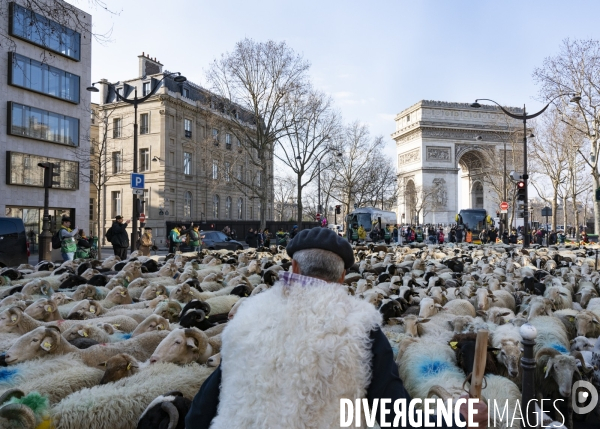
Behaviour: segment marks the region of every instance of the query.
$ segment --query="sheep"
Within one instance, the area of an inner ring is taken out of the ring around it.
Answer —
[[[514,297],[508,292],[502,290],[494,291],[490,291],[485,288],[479,288],[476,292],[473,304],[477,310],[487,310],[491,307],[499,307],[508,309],[512,311],[516,309]]]
[[[570,350],[571,352],[576,351],[589,351],[593,350],[597,340],[591,340],[584,336],[578,336],[569,342],[571,343]]]
[[[570,346],[566,331],[561,321],[554,317],[546,316],[539,316],[528,322],[531,324],[537,329],[536,343],[534,347],[534,353],[536,353],[543,348],[551,348],[556,350],[560,353],[568,353]]]
[[[156,330],[170,330],[170,324],[168,320],[161,316],[157,314],[150,314],[144,321],[140,323],[132,333],[130,337],[134,337],[141,334],[145,332],[150,332]]]
[[[99,326],[89,323],[77,323],[66,330],[61,334],[65,339],[70,342],[78,338],[88,338],[96,341],[99,343],[104,343],[121,341],[129,338],[133,336],[133,334],[125,333],[119,331],[115,332],[113,325],[101,323]]]
[[[159,296],[163,295],[168,296],[167,288],[163,285],[157,284],[151,284],[144,288],[139,297],[139,301],[145,301],[154,299]],[[131,295],[134,296],[136,295]]]
[[[117,343],[93,346],[84,350],[78,349],[71,345],[62,337],[57,327],[39,327],[19,338],[5,354],[5,362],[10,365],[37,358],[46,358],[71,353],[89,366],[95,366],[116,354],[126,352],[139,359],[143,360],[150,356],[162,339],[167,335],[165,331],[155,331],[142,334],[134,338]]]
[[[90,318],[95,318],[106,313],[106,311],[99,301],[86,299],[79,302],[75,305],[67,315],[67,319],[84,320]]]
[[[196,364],[181,366],[170,363],[157,363],[146,368],[134,375],[115,382],[83,389],[70,395],[53,407],[54,425],[58,428],[121,429],[130,429],[136,426],[138,418],[153,400],[158,396],[170,390],[176,390],[182,392],[185,398],[192,399],[206,379],[215,369]]]
[[[38,321],[25,314],[21,308],[17,307],[12,307],[0,313],[0,333],[14,333],[22,335],[39,327],[48,326],[58,326],[61,331],[65,330],[79,322],[75,320],[61,320],[47,323]],[[138,324],[134,319],[124,316],[113,316],[100,318],[95,321],[109,323],[119,327],[121,331],[129,332],[133,331]]]
[[[210,312],[209,316],[222,315],[228,315],[231,310],[236,302],[240,300],[240,297],[236,295],[226,295],[222,296],[219,296],[208,299],[205,301],[210,307]]]
[[[567,288],[559,286],[551,286],[546,289],[543,296],[549,299],[557,310],[568,309],[572,308],[572,301],[571,292]]]
[[[171,362],[179,364],[186,364],[191,362],[206,363],[209,357],[220,351],[220,337],[208,337],[204,332],[194,328],[182,328],[171,331],[168,335],[156,348],[149,361],[152,365],[158,362]]]
[[[168,426],[171,429],[185,429],[185,417],[191,407],[192,400],[184,398],[182,392],[169,392],[154,399],[143,412],[139,419],[137,428],[141,429],[145,429]]]
[[[140,362],[132,356],[126,353],[120,353],[111,357],[100,365],[105,367],[105,370],[99,384],[105,384],[117,381],[123,378],[137,374],[142,366],[142,363]]]
[[[41,298],[36,301],[25,309],[25,313],[34,319],[46,322],[61,320],[62,318],[56,304],[52,299],[45,298]]]
[[[497,350],[496,360],[505,369],[505,373],[513,380],[519,380],[521,353],[521,344],[522,338],[518,327],[511,324],[504,324],[496,328],[491,334],[491,346]]]
[[[0,395],[13,386],[17,386],[25,393],[37,392],[46,397],[51,404],[55,404],[72,393],[84,388],[98,385],[104,373],[102,369],[85,365],[69,354],[48,360],[35,360],[21,363],[13,367],[3,369],[13,374],[0,385]]]

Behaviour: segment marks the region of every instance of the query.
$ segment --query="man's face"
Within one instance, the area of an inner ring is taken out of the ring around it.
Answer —
[[[120,218],[118,219],[117,220],[118,223],[123,223],[123,218]]]
[[[63,224],[65,226],[68,228],[70,228],[71,224],[71,222],[69,221],[64,221]]]

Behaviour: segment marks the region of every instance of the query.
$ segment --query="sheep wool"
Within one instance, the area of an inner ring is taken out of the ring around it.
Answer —
[[[370,304],[348,295],[342,286],[307,277],[287,273],[271,289],[256,296],[246,305],[240,307],[234,319],[228,323],[222,334],[222,380],[218,413],[211,425],[211,429],[254,427],[314,428],[339,426],[339,406],[341,398],[355,399],[364,397],[370,381],[371,344],[369,338],[370,332],[381,323],[381,316]],[[290,369],[307,377],[290,377]],[[294,342],[289,340],[289,332],[295,332]],[[256,398],[262,403],[259,408],[251,398]]]

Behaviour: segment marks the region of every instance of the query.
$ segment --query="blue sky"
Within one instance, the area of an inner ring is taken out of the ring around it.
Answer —
[[[505,105],[521,106],[526,103],[530,112],[543,106],[536,98],[538,89],[532,78],[534,68],[541,65],[545,57],[556,54],[563,38],[596,38],[600,2],[591,0],[497,1],[454,0],[372,1],[312,1],[290,2],[274,1],[134,0],[119,1],[106,0],[108,8],[120,12],[113,16],[100,9],[91,11],[96,31],[103,32],[113,27],[112,42],[105,45],[94,43],[92,73],[94,81],[104,78],[114,81],[135,77],[137,73],[137,56],[143,51],[158,59],[171,71],[180,71],[190,80],[205,87],[204,72],[211,60],[232,49],[237,40],[248,37],[261,41],[271,39],[285,42],[312,63],[311,73],[315,86],[333,96],[337,107],[346,122],[357,120],[369,124],[373,135],[384,135],[388,153],[394,157],[395,147],[390,135],[395,127],[393,119],[398,112],[422,99],[469,102],[476,98],[491,98]],[[79,0],[78,7],[87,8],[87,1]]]

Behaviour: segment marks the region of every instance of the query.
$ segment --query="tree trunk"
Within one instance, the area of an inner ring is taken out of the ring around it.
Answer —
[[[100,185],[97,189],[98,193],[97,210],[96,235],[98,239],[97,247],[98,247],[97,257],[99,260],[102,259],[100,233],[104,225],[101,226],[102,202],[103,202],[102,193],[102,188]]]
[[[552,204],[552,227],[551,225],[552,230],[556,231],[557,221],[557,214],[558,200],[558,196],[556,190],[555,190],[551,204]]]
[[[302,177],[299,173],[298,175],[297,192],[297,224],[299,229],[301,230],[302,228],[303,209],[302,200],[302,188],[301,183]]]
[[[563,231],[566,232],[568,222],[567,209],[567,199],[566,192],[564,197],[563,195]],[[574,196],[573,199],[575,199]]]
[[[595,194],[595,190],[600,187],[600,175],[595,168],[592,173],[594,179],[594,183],[595,187],[594,187],[592,196],[593,200],[594,214],[594,233],[596,234],[600,233],[600,201],[596,201]],[[586,219],[584,217],[583,223],[586,227]]]

